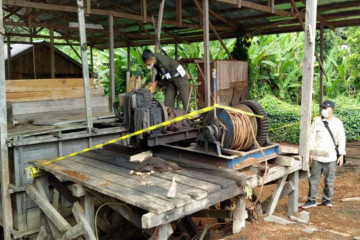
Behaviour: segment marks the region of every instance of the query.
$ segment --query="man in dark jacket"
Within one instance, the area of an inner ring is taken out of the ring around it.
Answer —
[[[154,66],[157,72],[155,79],[156,80],[152,85],[153,89],[155,90],[157,86],[161,87],[165,87],[165,106],[170,108],[174,111],[175,103],[175,99],[178,91],[183,104],[184,109],[187,110],[188,100],[190,92],[189,83],[186,73],[184,69],[178,62],[171,58],[162,54],[154,53],[147,49],[143,51],[142,59],[150,71]]]

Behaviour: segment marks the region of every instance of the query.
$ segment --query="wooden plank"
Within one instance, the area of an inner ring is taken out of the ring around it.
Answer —
[[[226,189],[222,189],[217,192],[211,194],[206,198],[186,205],[180,208],[177,208],[170,212],[158,214],[148,213],[142,216],[142,228],[146,229],[158,226],[162,224],[169,223],[178,219],[185,216],[209,207],[224,200],[229,199],[243,193],[242,188],[237,186],[233,186]]]
[[[9,189],[10,176],[9,175],[9,160],[8,156],[7,135],[7,117],[6,94],[5,77],[4,44],[4,37],[5,31],[3,25],[3,8],[1,7],[0,12],[0,29],[2,33],[0,35],[0,165],[1,199],[1,203],[2,225],[4,234],[3,236],[5,240],[10,240],[11,236],[10,232],[13,228],[13,219],[11,199]],[[0,0],[0,7],[4,3]]]
[[[83,197],[85,194],[85,190],[83,186],[77,183],[73,184],[71,187],[71,189],[73,196],[80,198],[78,197]]]
[[[217,190],[221,187],[217,184],[197,179],[202,177],[201,173],[194,179],[186,176],[192,173],[184,169],[183,168],[180,172],[176,173],[170,173],[164,174],[154,173],[153,176],[154,176],[169,180],[171,181],[174,176],[176,177],[177,181],[183,184],[205,190],[208,192],[212,192]],[[135,169],[136,165],[125,162],[124,159],[114,157],[114,154],[99,149],[81,154],[82,156],[86,156],[92,158],[94,158],[100,161],[104,161],[110,163],[133,170]],[[196,177],[196,174],[192,174],[192,176]],[[208,180],[210,180],[207,175]]]
[[[279,197],[279,200],[293,192],[295,189],[295,187],[292,181],[288,181],[284,186]],[[271,197],[273,196],[271,196],[265,200],[261,204],[261,206],[263,211],[267,211],[266,210],[271,201]],[[294,174],[293,172],[292,174]]]
[[[33,185],[29,185],[27,189],[26,188],[26,192],[30,197],[39,207],[57,228],[63,233],[70,229],[71,227],[68,223],[54,208],[47,199],[44,198],[41,194]]]
[[[156,173],[152,175],[159,177],[167,179],[171,181],[173,176],[180,175],[187,176],[193,178],[193,183],[185,183],[190,186],[196,187],[198,183],[198,189],[201,186],[210,185],[206,188],[201,188],[205,190],[218,189],[218,187],[211,186],[209,183],[216,184],[214,185],[219,185],[223,188],[227,187],[234,184],[233,180],[224,179],[223,177],[214,176],[214,174],[208,174],[190,170],[182,167],[182,170],[178,172],[174,173],[160,174]],[[100,161],[104,161],[129,169],[133,170],[136,168],[136,164],[132,164],[128,163],[129,156],[122,153],[122,157],[116,157],[113,153],[114,150],[107,151],[109,150],[96,149],[96,150],[82,154],[81,155],[96,159]]]
[[[112,184],[109,182],[97,177],[97,175],[88,175],[80,174],[67,168],[54,163],[46,165],[42,164],[46,161],[40,160],[32,162],[34,165],[46,171],[60,176],[71,181],[80,183],[84,186],[90,189],[97,191],[133,205],[151,212],[158,213],[164,212],[173,209],[174,205],[166,201],[157,198],[142,194],[141,192],[125,187],[118,185]]]
[[[296,160],[294,159],[296,158],[285,156],[281,156],[281,155],[276,158],[275,163],[280,166],[282,166],[289,167],[294,166]]]
[[[230,82],[230,88],[243,89],[247,87],[248,87],[248,83],[247,79],[242,80],[244,81]]]
[[[153,185],[147,178],[143,180],[138,178],[131,179],[128,170],[124,170],[127,172],[125,176],[120,176],[121,168],[109,165],[107,166],[103,166],[104,164],[98,161],[91,163],[84,161],[80,163],[75,159],[81,158],[81,156],[76,156],[67,161],[58,162],[57,164],[65,167],[70,164],[71,164],[70,170],[83,175],[93,175],[98,176],[98,178],[102,179],[102,182],[112,185],[117,185],[126,188],[132,189],[140,194],[149,196],[149,198],[153,197],[156,199],[163,200],[163,202],[170,202],[176,207],[182,206],[191,201],[191,197],[187,195],[177,192],[176,198],[172,199],[167,199],[167,193],[171,183],[164,184],[165,187],[161,186],[159,182],[155,182]],[[141,184],[143,182],[145,183],[149,181],[152,184],[149,186]],[[106,168],[106,170],[102,169]],[[114,171],[110,170],[114,169]]]
[[[360,201],[360,197],[351,197],[349,198],[345,198],[341,199],[342,202],[355,201]]]
[[[83,98],[77,98],[73,99],[62,99],[43,101],[18,102],[10,102],[13,110],[13,115],[16,116],[22,114],[42,113],[45,112],[56,112],[68,110],[80,109],[84,109],[85,107]],[[108,105],[108,98],[105,96],[93,96],[92,101],[92,106],[94,107],[99,106],[104,107],[105,110]]]
[[[84,227],[85,226],[81,223],[78,223],[64,234],[63,235],[60,239],[61,240],[78,239],[76,238],[80,237],[85,234]]]
[[[69,91],[69,90],[48,91],[28,92],[11,92],[6,94],[8,102],[9,101],[15,102],[30,101],[54,100],[61,99],[68,99],[79,98],[84,97],[84,90],[83,90],[79,88],[79,89]],[[99,96],[103,96],[103,90],[99,91],[98,89],[91,89],[91,94]]]
[[[81,223],[83,226],[85,238],[87,240],[96,240],[96,238],[92,229],[88,222],[84,213],[84,211],[80,205],[79,202],[75,202],[73,206],[72,211],[78,223]]]
[[[292,167],[288,167],[278,166],[271,168],[270,169],[265,179],[265,183],[268,183],[278,179],[287,174],[289,174],[299,170],[300,168],[301,170],[301,163],[300,161],[296,161],[296,164]],[[261,177],[256,174],[255,175],[251,175],[247,177],[250,187],[253,188],[260,186],[263,184],[263,177]]]
[[[205,92],[205,105],[210,107],[211,103],[211,94],[210,73],[210,57],[209,40],[210,36],[209,31],[209,1],[207,0],[203,0],[203,35],[204,41],[203,39],[204,47],[204,57],[203,55],[204,63],[204,72]]]
[[[60,90],[68,90],[72,89],[83,88],[83,78],[59,78],[55,79],[37,79],[15,80],[6,80],[6,93],[17,92],[32,92]],[[94,88],[94,79],[90,77],[89,82],[91,88]]]
[[[114,55],[114,22],[113,17],[114,16],[110,15],[108,17],[108,29],[109,49],[109,67],[110,87],[110,101],[111,105],[114,101],[115,103],[115,74]],[[111,108],[111,111],[113,111],[113,108]]]
[[[277,186],[273,194],[272,195],[269,205],[269,206],[266,211],[266,214],[267,216],[272,215],[278,202],[280,195],[282,191],[288,175],[287,174],[282,177],[282,178],[278,180]]]

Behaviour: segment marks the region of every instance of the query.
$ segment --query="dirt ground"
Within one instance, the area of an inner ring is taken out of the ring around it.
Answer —
[[[333,208],[327,208],[324,206],[319,206],[305,210],[310,213],[310,220],[308,224],[295,223],[287,225],[282,225],[264,221],[265,215],[259,215],[258,219],[250,224],[249,221],[239,234],[231,235],[232,226],[231,223],[225,224],[217,224],[216,219],[213,223],[207,221],[203,222],[199,221],[197,224],[204,227],[207,224],[213,224],[207,235],[207,239],[245,240],[246,239],[270,239],[282,240],[289,239],[325,239],[329,240],[336,239],[353,239],[360,236],[360,201],[340,201],[345,198],[360,197],[360,141],[356,142],[347,143],[347,162],[345,166],[337,169],[334,189]],[[287,196],[278,202],[278,204],[274,213],[276,216],[288,219],[287,212]],[[308,186],[308,182],[306,178],[299,181],[299,204],[303,203],[307,200]],[[271,185],[265,187],[261,198],[265,198],[271,194],[275,186]],[[319,188],[319,193],[317,198],[317,202],[321,202],[321,196],[324,183],[322,178]],[[315,228],[313,233],[308,233],[303,230]],[[299,208],[299,212],[305,211]],[[300,215],[297,212],[296,216]]]

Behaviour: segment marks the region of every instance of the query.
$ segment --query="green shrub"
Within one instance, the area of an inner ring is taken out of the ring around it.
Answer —
[[[299,144],[300,128],[300,117],[301,107],[297,105],[292,105],[282,101],[270,95],[267,95],[258,102],[264,107],[264,108],[267,113],[269,121],[269,132],[270,140],[276,142],[286,142],[294,144]],[[355,98],[351,98],[340,96],[333,100],[336,104],[335,111],[335,115],[343,121],[346,134],[347,141],[360,140],[360,105]],[[319,107],[317,103],[312,103],[312,117],[318,116]]]

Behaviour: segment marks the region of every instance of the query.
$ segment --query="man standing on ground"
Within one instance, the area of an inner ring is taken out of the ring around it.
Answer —
[[[322,204],[328,207],[332,207],[333,188],[335,177],[336,163],[341,167],[344,162],[346,140],[345,133],[342,121],[335,117],[333,113],[335,105],[333,101],[327,100],[322,105],[321,117],[317,117],[315,118],[311,127],[310,144],[310,149],[314,154],[309,156],[311,165],[310,172],[311,176],[309,178],[309,188],[308,201],[301,207],[305,209],[316,206],[316,199],[318,191],[318,186],[322,173],[324,173],[325,180],[324,178],[325,185],[322,196]],[[336,145],[339,153],[337,157]]]
[[[152,52],[147,49],[143,51],[142,59],[147,66],[150,71],[154,66],[157,72],[155,80],[156,80],[152,85],[153,90],[155,91],[157,86],[161,87],[165,86],[165,106],[170,108],[174,111],[175,104],[175,100],[178,90],[183,104],[184,109],[187,110],[190,91],[188,78],[184,69],[178,62],[171,58],[162,54]]]

